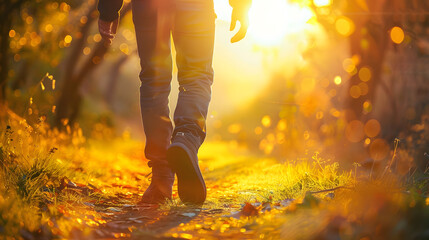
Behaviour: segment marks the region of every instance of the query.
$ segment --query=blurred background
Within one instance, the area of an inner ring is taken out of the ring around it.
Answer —
[[[217,15],[214,61],[215,78],[213,88],[213,95],[208,118],[208,141],[223,141],[237,148],[247,148],[258,154],[272,156],[285,160],[319,152],[351,166],[355,163],[373,168],[387,161],[394,161],[396,171],[405,174],[414,168],[425,170],[429,159],[429,21],[429,1],[423,0],[254,0],[250,13],[250,27],[247,37],[239,43],[231,44],[229,39],[235,34],[229,31],[231,10],[227,0],[215,0],[215,11]],[[124,136],[144,140],[139,107],[139,62],[129,0],[124,1],[118,33],[111,47],[104,46],[98,33],[96,1],[10,0],[1,4],[0,71],[1,102],[18,115],[30,121],[38,121],[42,115],[55,128],[82,128],[85,137]],[[174,110],[178,89],[175,68],[170,104]]]

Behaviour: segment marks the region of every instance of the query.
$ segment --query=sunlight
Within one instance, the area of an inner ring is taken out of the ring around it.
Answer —
[[[245,106],[255,99],[260,93],[271,81],[272,73],[281,72],[283,76],[292,76],[296,70],[306,64],[302,54],[309,48],[312,43],[309,39],[316,35],[319,43],[326,41],[325,32],[315,20],[315,15],[307,5],[294,3],[284,0],[254,0],[249,13],[251,23],[246,37],[238,43],[231,45],[230,40],[237,30],[229,32],[232,9],[229,5],[227,0],[214,0],[214,8],[217,15],[215,49],[213,64],[216,71],[215,78],[214,92],[221,91],[223,95],[213,95],[211,109],[222,114],[235,108]]]
[[[249,12],[250,24],[248,35],[251,41],[258,45],[265,46],[276,46],[280,44],[287,35],[298,33],[306,29],[307,23],[315,14],[308,8],[302,7],[297,4],[292,4],[284,0],[254,0],[251,8]],[[215,0],[214,3],[216,13],[219,20],[230,22],[232,8],[227,5],[227,1]]]
[[[308,8],[301,7],[296,4],[291,4],[283,0],[254,0],[249,13],[250,21],[249,34],[251,37],[257,44],[265,46],[271,46],[280,44],[285,36],[303,31],[306,27],[307,22],[313,17],[313,12]]]
[[[332,4],[332,0],[313,0],[314,5],[317,7],[326,7]]]

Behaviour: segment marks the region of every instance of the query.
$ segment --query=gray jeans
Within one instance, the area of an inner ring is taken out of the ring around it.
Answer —
[[[211,87],[213,80],[212,60],[214,43],[215,15],[212,0],[132,0],[132,6],[133,20],[136,32],[138,51],[140,57],[141,71],[139,76],[141,81],[140,94],[141,111],[146,139],[145,156],[154,163],[165,161],[166,153],[171,137],[177,132],[188,132],[199,138],[201,145],[206,135],[206,120],[208,108],[211,97]],[[177,106],[174,113],[174,120],[175,126],[174,131],[169,115],[168,97],[171,89],[172,69],[172,59],[170,45],[171,34],[175,46],[178,71],[179,93]]]

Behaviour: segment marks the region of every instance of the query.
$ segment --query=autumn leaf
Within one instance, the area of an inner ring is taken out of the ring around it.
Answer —
[[[250,216],[258,216],[259,214],[260,207],[257,208],[251,204],[247,202],[246,202],[244,206],[240,212],[240,215],[243,216],[249,217]]]

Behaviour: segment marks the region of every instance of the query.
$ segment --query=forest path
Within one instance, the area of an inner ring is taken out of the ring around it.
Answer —
[[[66,212],[70,217],[88,228],[74,228],[71,235],[76,238],[110,238],[165,239],[250,239],[267,237],[277,239],[282,235],[282,225],[286,220],[284,212],[295,209],[295,202],[302,203],[302,195],[309,190],[329,189],[343,183],[347,178],[332,172],[333,165],[326,165],[326,172],[309,160],[294,162],[282,163],[275,159],[252,154],[233,143],[217,142],[207,142],[200,150],[199,156],[201,169],[206,182],[208,195],[203,207],[187,206],[181,203],[178,197],[176,182],[173,188],[173,200],[160,206],[156,205],[140,204],[139,202],[144,191],[150,183],[149,175],[150,171],[143,157],[143,143],[114,141],[110,143],[92,142],[86,150],[90,161],[86,161],[83,167],[87,173],[87,184],[77,184],[68,179],[64,188],[71,190],[76,189],[89,192],[88,196],[78,201],[81,207],[69,206]]]
[[[229,221],[239,221],[244,202],[252,201],[256,203],[254,209],[248,205],[251,209],[245,214],[254,215],[258,214],[257,207],[262,203],[256,202],[264,185],[256,186],[252,180],[252,186],[244,184],[250,182],[244,179],[238,185],[239,175],[245,174],[240,178],[247,178],[251,172],[256,173],[256,169],[260,170],[262,165],[267,167],[276,162],[272,159],[260,159],[250,156],[245,150],[241,150],[236,146],[223,143],[212,143],[208,142],[199,152],[200,165],[206,181],[208,192],[206,203],[200,207],[183,205],[177,195],[177,184],[174,185],[173,200],[161,206],[139,203],[142,194],[150,182],[150,177],[146,176],[151,172],[143,160],[136,160],[141,157],[142,149],[136,144],[134,149],[130,149],[117,155],[118,160],[113,165],[109,164],[109,157],[105,158],[106,170],[116,172],[111,176],[118,176],[117,182],[103,185],[104,192],[109,192],[109,187],[116,196],[107,201],[92,204],[95,211],[101,214],[105,223],[94,229],[92,236],[96,238],[106,238],[131,237],[145,239],[162,239],[177,238],[188,239],[192,237],[211,239],[224,238],[253,238],[255,232],[239,226],[235,227],[230,226]],[[260,180],[271,177],[269,175],[258,173]],[[129,162],[133,159],[136,161],[131,168]],[[134,178],[139,182],[128,181]],[[117,171],[122,168],[121,175]],[[235,154],[230,150],[236,149]],[[256,164],[259,168],[252,168]],[[103,165],[102,159],[99,164]]]

